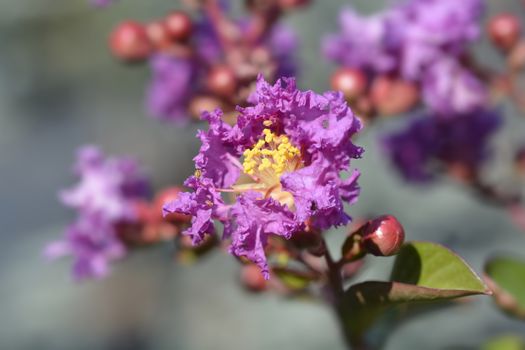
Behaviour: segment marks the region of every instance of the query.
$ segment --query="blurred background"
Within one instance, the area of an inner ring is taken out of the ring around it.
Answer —
[[[128,17],[145,21],[181,7],[178,1],[148,0],[121,0],[104,11],[91,8],[86,0],[0,1],[0,168],[3,180],[0,184],[1,253],[0,258],[0,349],[181,349],[196,350],[219,349],[345,349],[330,308],[304,301],[282,299],[273,295],[252,295],[243,291],[238,284],[239,267],[234,259],[217,251],[191,267],[174,262],[170,246],[142,250],[117,265],[107,280],[75,284],[70,277],[68,260],[48,264],[41,255],[46,243],[59,237],[74,214],[61,206],[57,199],[57,190],[71,185],[74,179],[70,172],[76,147],[88,143],[98,143],[109,154],[133,154],[143,162],[157,187],[181,183],[193,169],[192,158],[200,147],[194,137],[199,125],[172,127],[148,118],[144,110],[144,92],[149,73],[146,66],[130,68],[113,60],[106,47],[107,35],[117,23]],[[360,201],[348,211],[355,217],[392,213],[405,225],[408,239],[438,241],[455,250],[480,273],[486,258],[502,251],[524,256],[525,235],[512,224],[506,212],[481,202],[454,182],[442,181],[428,187],[415,187],[405,184],[382,157],[377,142],[378,135],[403,121],[389,119],[364,132],[358,142],[366,148],[365,158],[352,163],[362,171]],[[488,298],[479,297],[474,302],[412,320],[398,328],[388,344],[387,349],[416,349],[475,348],[486,338],[506,332],[525,332],[525,326],[502,315]],[[336,19],[341,6],[351,4],[346,0],[319,1],[285,20],[298,31],[302,41],[300,87],[320,91],[327,90],[332,67],[321,57],[319,46],[322,35],[336,30]],[[512,161],[511,146],[525,142],[525,119],[510,106],[504,105],[506,125],[494,141],[497,158],[503,163]],[[392,259],[369,259],[360,279],[383,279],[388,275]],[[515,0],[489,0],[489,13],[511,11],[525,17],[523,2]],[[483,40],[475,48],[482,63],[495,67],[502,66],[501,57]],[[383,8],[383,1],[362,0],[351,3],[365,13]],[[329,232],[334,247],[343,240],[344,231]],[[489,170],[496,180],[501,167],[494,163]],[[236,11],[242,11],[241,0],[236,0]]]

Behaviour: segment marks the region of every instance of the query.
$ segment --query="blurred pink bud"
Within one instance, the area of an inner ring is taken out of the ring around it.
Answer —
[[[357,99],[365,93],[367,86],[367,78],[363,72],[359,70],[351,68],[341,68],[335,72],[332,76],[331,81],[331,85],[332,89],[342,92],[346,99],[351,100]]]
[[[410,110],[419,101],[419,92],[416,85],[408,81],[393,77],[385,76],[378,76],[373,81],[371,89],[371,99],[374,106],[381,115],[389,116],[406,112]]]
[[[521,26],[518,17],[512,14],[504,13],[495,16],[491,18],[488,24],[488,33],[493,44],[501,50],[507,51],[513,48],[517,43],[521,34]]]
[[[118,25],[113,31],[110,36],[109,44],[111,51],[115,57],[125,61],[142,61],[149,57],[152,51],[152,48],[146,31],[143,25],[137,22],[131,21],[125,21]]]

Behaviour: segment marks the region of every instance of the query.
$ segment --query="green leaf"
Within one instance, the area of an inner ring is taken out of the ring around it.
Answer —
[[[501,336],[491,339],[484,344],[481,349],[484,350],[521,350],[525,349],[525,341],[521,337],[517,335],[510,334]]]
[[[525,261],[509,257],[499,257],[491,259],[486,265],[485,268],[486,279],[491,288],[494,292],[494,297],[497,304],[505,311],[511,315],[520,318],[525,319]]]
[[[450,297],[473,294],[487,293],[488,289],[482,281],[463,259],[448,249],[438,244],[429,242],[412,242],[404,245],[400,252],[398,253],[391,277],[392,281],[400,282],[438,290],[442,292],[445,291],[444,295]],[[466,293],[451,293],[451,291],[463,291]]]
[[[470,295],[483,294],[490,294],[489,290],[472,269],[458,256],[448,249],[436,243],[424,242],[409,242],[404,245],[396,258],[392,272],[390,282],[368,281],[351,286],[345,293],[340,315],[345,323],[346,331],[350,341],[357,345],[365,332],[377,322],[381,316],[388,316],[391,322],[398,323],[400,316],[412,313],[406,306],[417,302],[442,301]],[[411,305],[410,309],[414,309]]]
[[[287,268],[281,267],[274,267],[271,272],[288,288],[293,291],[299,291],[307,288],[312,281],[315,280],[315,276],[310,275],[306,273]]]

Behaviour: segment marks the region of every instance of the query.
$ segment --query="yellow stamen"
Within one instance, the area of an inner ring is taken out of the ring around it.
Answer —
[[[276,135],[269,129],[264,129],[262,138],[254,145],[252,149],[245,150],[243,154],[244,156],[243,169],[246,174],[255,176],[268,185],[272,186],[280,182],[280,177],[284,172],[296,170],[300,163],[300,153],[299,149],[292,145],[288,137],[284,135]]]

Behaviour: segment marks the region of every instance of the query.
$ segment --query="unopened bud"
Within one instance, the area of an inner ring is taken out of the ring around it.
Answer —
[[[241,276],[240,275],[242,285],[247,289],[253,292],[261,292],[267,288],[267,282],[261,272],[259,267],[253,264],[248,264],[243,266],[242,265]]]
[[[278,0],[279,7],[283,10],[291,10],[299,8],[308,5],[310,2],[310,0]]]
[[[405,233],[403,227],[395,217],[390,215],[385,215],[370,221],[363,227],[363,246],[368,252],[376,256],[389,256],[397,254],[404,242]]]
[[[488,32],[492,42],[495,46],[504,51],[507,51],[513,48],[519,40],[521,33],[521,28],[519,20],[515,15],[507,13],[492,17],[488,24]]]
[[[166,27],[163,22],[159,21],[155,21],[147,24],[146,27],[146,31],[149,39],[153,46],[159,49],[168,48],[171,44],[171,39]]]
[[[167,15],[164,21],[165,26],[167,31],[169,35],[173,40],[180,41],[184,41],[188,39],[191,35],[193,30],[193,25],[190,17],[185,13],[181,11],[174,11]]]
[[[223,65],[219,65],[212,68],[208,75],[207,80],[207,86],[210,91],[218,96],[225,97],[231,97],[235,92],[237,88],[237,80],[233,71],[227,66]]]
[[[337,91],[341,91],[347,100],[354,100],[358,98],[364,94],[366,90],[367,86],[367,78],[365,74],[361,71],[357,69],[349,68],[341,68],[332,75],[331,82],[331,88]]]
[[[112,54],[123,61],[141,61],[146,59],[152,53],[152,47],[145,29],[144,26],[137,22],[131,21],[127,21],[118,25],[113,31],[110,36],[109,44]]]
[[[163,190],[156,195],[153,205],[154,209],[154,213],[159,215],[160,218],[163,212],[163,208],[165,204],[177,199],[182,191],[182,189],[178,187],[170,187]],[[188,222],[191,218],[190,216],[173,212],[175,213],[170,213],[163,218],[167,221],[180,222]]]
[[[200,121],[201,116],[204,111],[212,111],[218,108],[224,109],[222,102],[218,99],[214,97],[208,96],[196,96],[190,101],[189,108],[190,113],[193,118]]]
[[[373,81],[370,94],[373,105],[379,114],[386,116],[399,114],[409,111],[419,101],[419,92],[417,87],[414,83],[398,78],[386,76],[378,76]]]
[[[521,39],[509,53],[507,59],[507,63],[509,67],[516,71],[519,70],[523,69],[525,66],[525,41]]]

